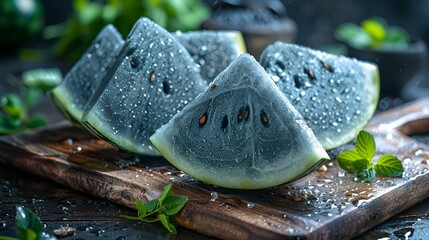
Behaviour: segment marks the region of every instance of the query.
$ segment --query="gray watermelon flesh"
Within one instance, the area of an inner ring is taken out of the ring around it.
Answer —
[[[135,24],[127,38],[123,49],[108,76],[104,79],[85,111],[82,121],[89,130],[122,149],[134,153],[148,155],[158,155],[157,151],[153,148],[148,139],[161,125],[166,123],[190,101],[194,99],[198,94],[204,91],[207,85],[201,78],[196,66],[188,52],[172,35],[149,19],[141,18]]]
[[[115,61],[124,43],[122,37],[113,25],[109,24],[103,28],[79,60],[68,73],[60,84],[52,90],[50,94],[56,104],[64,114],[66,116],[75,123],[80,123],[83,114],[83,110],[88,101],[93,94],[104,77]]]
[[[302,115],[325,149],[331,149],[346,143],[356,137],[358,133],[367,123],[374,113],[379,98],[379,87],[378,70],[376,65],[350,58],[326,53],[297,45],[278,42],[267,47],[261,55],[260,62],[275,83]]]
[[[213,81],[216,76],[228,66],[241,54],[245,52],[244,45],[241,33],[236,31],[194,31],[185,33],[178,31],[173,34],[187,50],[195,61],[200,67],[200,73],[203,79],[204,79],[209,83]]]
[[[228,188],[255,189],[273,186],[290,181],[306,173],[329,157],[326,153],[300,115],[274,84],[261,66],[250,55],[246,54],[236,59],[229,67],[218,76],[206,91],[189,104],[168,123],[160,128],[150,139],[162,155],[175,166],[194,177],[208,183]]]

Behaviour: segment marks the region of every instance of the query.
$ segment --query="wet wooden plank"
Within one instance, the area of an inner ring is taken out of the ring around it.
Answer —
[[[132,155],[122,152],[102,141],[95,139],[84,131],[65,123],[39,131],[1,139],[0,144],[0,161],[74,188],[132,208],[135,197],[146,201],[157,197],[165,184],[170,181],[174,183],[176,193],[189,196],[190,200],[175,219],[183,226],[210,235],[226,239],[279,239],[300,237],[310,239],[340,239],[354,237],[426,198],[429,192],[429,146],[418,142],[406,135],[428,132],[429,122],[429,98],[376,116],[367,129],[375,134],[379,152],[376,154],[389,153],[397,155],[403,160],[405,167],[404,177],[399,179],[387,178],[379,178],[375,183],[357,183],[352,181],[353,176],[342,172],[334,161],[327,163],[324,171],[317,171],[293,183],[270,189],[250,191],[233,190],[218,188],[198,182],[174,168],[161,158],[145,158],[137,159]],[[351,146],[344,146],[341,150]]]
[[[116,204],[109,201],[80,192],[54,182],[0,163],[0,236],[10,236],[17,237],[15,229],[15,206],[24,206],[36,212],[46,226],[44,231],[52,234],[53,229],[57,229],[63,226],[69,226],[76,229],[75,234],[61,239],[94,239],[98,238],[111,239],[167,239],[171,238],[169,232],[160,224],[150,224],[127,220],[118,216],[122,214],[135,215],[135,210]],[[184,228],[178,228],[178,233],[173,239],[196,240],[213,239]]]

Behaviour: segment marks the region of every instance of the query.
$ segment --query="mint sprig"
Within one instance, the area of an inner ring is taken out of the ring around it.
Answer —
[[[16,206],[16,229],[18,238],[5,236],[0,236],[0,240],[19,240],[23,239],[30,240],[56,240],[57,238],[47,233],[43,232],[44,226],[39,217],[34,212],[27,208],[22,206]]]
[[[43,68],[28,70],[22,73],[21,80],[17,78],[13,78],[21,89],[21,94],[11,93],[4,93],[0,98],[0,135],[12,134],[24,131],[25,130],[40,127],[48,124],[48,120],[39,114],[31,114],[33,109],[42,97],[43,93],[51,89],[63,80],[60,70],[56,68],[43,69]]]
[[[357,137],[355,143],[356,149],[348,150],[342,152],[337,156],[337,160],[341,168],[348,172],[357,173],[357,174],[353,181],[366,182],[372,182],[375,178],[375,173],[381,176],[388,177],[401,177],[404,170],[402,163],[396,156],[389,154],[385,154],[380,157],[375,165],[372,160],[376,152],[376,144],[373,136],[369,133],[363,130],[362,130]]]
[[[132,220],[137,220],[150,223],[159,221],[170,233],[174,234],[178,233],[175,227],[170,221],[170,217],[178,213],[184,206],[188,199],[188,197],[180,195],[173,195],[172,184],[170,183],[164,187],[163,191],[158,198],[144,203],[139,199],[135,199],[135,204],[138,212],[137,217],[133,216],[125,215],[119,215],[122,217]]]

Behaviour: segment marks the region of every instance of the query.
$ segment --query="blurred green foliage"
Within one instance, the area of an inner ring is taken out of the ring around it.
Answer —
[[[71,63],[77,61],[98,33],[106,24],[111,23],[120,31],[123,36],[126,36],[131,29],[136,20],[142,16],[146,16],[168,30],[171,31],[177,30],[186,31],[198,29],[200,25],[209,15],[209,9],[199,0],[128,0],[124,1],[118,0],[73,0],[73,12],[70,18],[65,22],[58,25],[46,27],[44,33],[45,38],[54,38],[59,37],[58,41],[55,45],[51,55],[58,57],[64,58]]]
[[[30,110],[38,103],[43,93],[44,92],[49,90],[56,86],[62,79],[62,75],[59,69],[54,68],[52,69],[36,69],[25,71],[22,75],[22,81],[15,80],[20,83],[19,85],[21,90],[21,94],[11,93],[6,93],[1,96],[0,101],[0,135],[13,134],[29,129],[40,127],[48,124],[47,119],[40,115],[36,114],[30,114]]]
[[[394,49],[402,49],[408,46],[410,39],[409,34],[403,28],[396,26],[389,26],[383,18],[377,17],[373,17],[362,21],[360,25],[352,23],[343,23],[336,29],[335,34],[336,39],[346,43],[353,47],[361,49],[379,49],[383,50]]]
[[[0,47],[8,50],[12,47],[17,46],[23,43],[28,39],[36,35],[41,29],[43,25],[43,9],[40,0],[0,0]]]

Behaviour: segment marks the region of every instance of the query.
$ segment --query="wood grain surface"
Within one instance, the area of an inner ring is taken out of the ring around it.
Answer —
[[[78,190],[133,208],[135,198],[147,201],[157,197],[165,184],[173,181],[175,193],[186,195],[191,199],[176,218],[179,224],[202,233],[224,239],[278,239],[293,238],[316,239],[342,239],[354,237],[429,196],[429,146],[418,142],[409,136],[413,134],[429,132],[429,98],[377,115],[367,127],[376,137],[378,154],[389,153],[397,155],[403,161],[405,168],[403,178],[378,178],[372,183],[358,183],[353,181],[354,176],[340,170],[335,161],[331,161],[319,170],[290,184],[262,190],[234,190],[219,188],[201,183],[177,170],[161,158],[139,158],[123,152],[77,128],[68,123],[64,123],[34,132],[2,138],[0,142],[0,161],[7,164],[55,181]],[[353,146],[346,145],[331,152],[333,158],[340,151]]]

